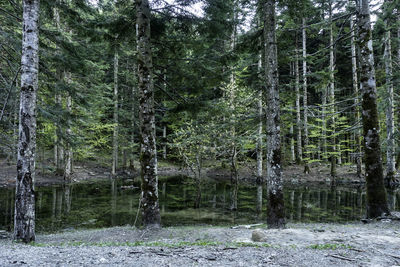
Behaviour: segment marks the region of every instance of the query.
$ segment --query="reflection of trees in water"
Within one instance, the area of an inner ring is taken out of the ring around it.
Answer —
[[[127,182],[116,179],[108,181],[104,184],[99,183],[95,185],[68,185],[48,187],[41,187],[37,189],[37,202],[38,230],[56,230],[72,226],[81,225],[87,227],[104,227],[134,223],[137,214],[140,195],[140,189],[118,189]],[[231,194],[232,187],[229,181],[215,183],[211,181],[204,180],[201,187],[201,209],[192,210],[198,195],[195,181],[188,183],[181,179],[160,182],[160,206],[164,221],[168,225],[205,223],[216,224],[221,223],[240,224],[264,222],[266,214],[259,209],[266,203],[259,203],[257,186],[244,186],[240,185],[238,193],[238,208],[235,213],[230,208],[232,203]],[[349,188],[341,187],[331,188],[327,187],[317,188],[301,186],[288,188],[285,192],[287,219],[297,222],[335,222],[353,221],[365,217],[366,196],[364,192],[364,186]],[[11,229],[14,214],[14,189],[2,189],[0,196],[0,228],[5,229]],[[399,210],[400,195],[399,190],[388,190],[389,205],[392,210]],[[107,213],[107,217],[100,216]]]

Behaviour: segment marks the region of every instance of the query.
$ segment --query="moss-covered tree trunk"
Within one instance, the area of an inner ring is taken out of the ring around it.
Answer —
[[[36,131],[36,100],[38,85],[38,67],[39,59],[38,55],[39,43],[39,0],[23,0],[23,29],[21,67],[21,80],[20,101],[19,124],[19,138],[18,147],[17,170],[15,206],[14,229],[14,239],[28,243],[35,240],[35,196],[34,191],[35,169]]]
[[[268,196],[267,217],[267,223],[269,228],[281,228],[285,227],[285,218],[282,175],[281,166],[281,151],[280,128],[280,104],[278,82],[278,70],[276,36],[275,27],[276,27],[275,4],[275,0],[262,0],[264,17],[264,23],[265,73],[265,84],[267,99],[267,120],[266,124],[267,128],[267,191]]]
[[[373,218],[389,212],[388,208],[386,192],[384,185],[384,181],[381,154],[379,131],[379,122],[376,99],[377,99],[372,39],[372,34],[370,22],[369,0],[360,0],[358,4],[357,14],[358,20],[358,43],[360,51],[360,89],[362,96],[362,109],[363,131],[364,140],[365,160],[367,191],[367,218]]]
[[[147,227],[160,227],[161,219],[159,210],[158,191],[157,162],[157,157],[155,133],[154,89],[152,74],[152,55],[150,37],[150,12],[148,0],[135,0],[137,17],[136,24],[137,44],[138,82],[140,114],[141,145],[140,152],[141,175],[142,187],[141,185],[142,195],[142,216],[143,224]]]

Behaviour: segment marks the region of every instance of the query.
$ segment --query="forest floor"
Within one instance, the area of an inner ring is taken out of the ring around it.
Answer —
[[[364,224],[289,224],[287,229],[279,230],[267,229],[261,225],[247,226],[225,227],[199,226],[171,227],[154,230],[137,229],[129,226],[92,230],[69,231],[58,233],[37,235],[36,243],[27,245],[13,242],[7,237],[0,240],[0,266],[147,266],[319,266],[400,266],[400,221],[382,220]],[[261,242],[255,242],[252,237],[261,237]]]
[[[289,165],[284,167],[283,172],[283,178],[285,182],[294,183],[321,182],[330,182],[330,164],[314,164],[311,168],[310,174],[304,174],[304,166],[296,165]],[[110,169],[97,165],[94,162],[82,164],[78,163],[74,165],[74,172],[72,178],[72,182],[80,182],[107,179],[110,177]],[[45,186],[45,185],[60,184],[64,183],[63,177],[55,174],[46,168],[41,168],[39,163],[36,172],[36,179],[35,184]],[[16,166],[12,164],[11,165],[0,159],[0,187],[8,187],[15,186]],[[360,180],[356,175],[356,167],[351,165],[344,165],[342,166],[337,166],[337,179],[339,183],[358,183]],[[181,167],[167,162],[160,162],[158,169],[158,176],[173,176],[180,175],[189,176],[193,175],[188,170]],[[203,169],[202,173],[204,177],[219,180],[230,180],[230,171],[229,167],[224,168],[220,167],[208,167]],[[251,183],[255,183],[256,179],[255,162],[245,165],[241,165],[238,173],[240,181]],[[138,170],[132,171],[119,172],[119,177],[137,177],[139,174]]]

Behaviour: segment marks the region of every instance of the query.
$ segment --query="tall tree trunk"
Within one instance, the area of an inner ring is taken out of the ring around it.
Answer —
[[[336,148],[335,127],[335,90],[334,75],[335,67],[334,52],[333,33],[333,29],[332,12],[333,14],[332,0],[329,0],[329,11],[330,33],[329,50],[330,54],[329,73],[329,88],[328,103],[330,106],[330,114],[331,118],[330,120],[331,136],[330,140],[331,144],[331,154],[330,158],[331,162],[331,169],[330,173],[332,177],[332,183],[335,184],[336,170],[336,159],[337,161],[336,152]]]
[[[67,122],[66,137],[67,135],[66,141],[65,162],[64,175],[64,179],[68,182],[72,181],[71,180],[72,170],[72,165],[73,155],[71,142],[72,134],[71,124],[72,106],[72,98],[70,94],[68,92],[67,101],[67,105],[68,117]],[[66,82],[69,83],[71,82],[71,73],[65,73]]]
[[[354,19],[353,15],[350,19],[351,41],[352,68],[352,72],[353,88],[355,96],[354,105],[355,103],[355,120],[357,124],[360,120],[359,105],[359,91],[358,82],[357,69],[356,46],[355,34]],[[361,146],[361,138],[360,140],[361,131],[358,127],[355,133],[356,156],[355,157],[357,169],[357,175],[360,179],[362,175],[362,169]]]
[[[307,49],[306,42],[307,38],[306,31],[306,20],[304,17],[302,20],[302,45],[303,67],[303,101],[304,123],[304,142],[303,153],[305,158],[304,163],[304,173],[310,173],[310,169],[308,163],[308,159],[312,155],[308,155],[307,152],[309,143],[308,130],[308,104],[307,71]]]
[[[281,166],[281,151],[280,128],[280,106],[278,82],[277,50],[275,29],[276,25],[275,8],[275,0],[263,0],[264,25],[265,59],[265,80],[267,92],[267,141],[267,182],[268,196],[267,219],[268,228],[281,228],[285,227],[285,217],[283,191],[283,186]]]
[[[394,182],[395,168],[395,155],[394,116],[394,102],[393,79],[393,74],[391,41],[390,22],[389,18],[386,18],[385,23],[385,30],[384,47],[385,45],[384,53],[385,73],[386,77],[387,103],[386,111],[387,139],[387,166],[385,182],[388,186],[389,185]],[[387,1],[389,5],[392,1]]]
[[[148,0],[135,0],[136,6],[137,18],[136,22],[137,42],[138,83],[138,87],[140,94],[140,118],[141,140],[140,160],[141,168],[142,191],[143,223],[146,227],[160,227],[161,220],[159,208],[158,191],[157,162],[157,155],[155,133],[154,89],[152,73],[152,56],[150,36],[150,17],[151,17]]]
[[[231,127],[230,131],[230,135],[232,139],[231,146],[231,171],[232,197],[231,210],[237,210],[238,186],[238,181],[237,158],[236,135],[236,129],[235,124],[236,120],[234,111],[236,110],[235,97],[236,99],[236,81],[233,67],[231,67],[230,82],[229,87],[229,103],[231,114],[230,119]],[[233,14],[232,18],[233,26],[230,43],[230,49],[233,54],[236,46],[237,31],[236,18],[237,20],[236,4],[234,0],[233,7]]]
[[[300,90],[299,85],[300,81],[299,68],[298,49],[297,36],[296,38],[295,59],[295,65],[294,69],[295,75],[295,81],[296,103],[296,153],[297,151],[296,158],[296,162],[297,164],[301,164],[302,160],[302,140],[301,123],[301,119],[300,98]]]
[[[389,213],[386,191],[384,185],[383,169],[382,164],[379,131],[379,120],[376,100],[377,98],[375,72],[372,41],[372,34],[370,22],[369,0],[360,0],[358,4],[358,42],[360,50],[360,88],[362,95],[362,112],[365,160],[367,191],[367,218],[374,218]]]
[[[166,141],[167,135],[167,128],[165,123],[164,122],[163,129],[163,159],[166,160],[167,156],[167,139]],[[164,80],[163,85],[164,92],[166,92],[167,88],[167,84],[166,82],[167,80],[166,69],[164,69],[164,73],[163,80]]]
[[[55,135],[54,156],[54,160],[56,167],[56,173],[59,175],[63,174],[64,170],[64,150],[62,134],[62,126],[58,120],[55,126],[56,130],[55,131]],[[53,10],[56,27],[59,34],[63,31],[61,29],[61,25],[59,11],[56,6]],[[56,106],[60,109],[62,108],[62,97],[58,89],[56,89],[55,96],[55,102]],[[57,69],[56,72],[57,80],[58,78],[60,82],[64,80],[64,73],[61,69]],[[60,0],[56,0],[57,4]]]
[[[23,36],[22,40],[21,75],[20,108],[18,154],[15,205],[14,230],[14,239],[27,243],[35,240],[35,196],[34,191],[35,169],[36,131],[36,98],[38,86],[38,65],[39,59],[38,55],[39,41],[39,0],[23,0]]]
[[[119,62],[118,49],[116,46],[114,53],[114,89],[113,100],[114,104],[113,117],[114,126],[113,131],[113,142],[112,163],[112,169],[111,174],[114,178],[115,177],[117,168],[118,168],[118,133],[119,129],[118,106],[118,74]]]
[[[135,152],[136,154],[135,147],[135,131],[136,111],[136,84],[135,83],[132,87],[132,90],[131,95],[132,93],[131,100],[132,105],[131,108],[131,151],[130,164],[130,168],[132,171],[135,170],[134,159],[135,161]],[[134,67],[133,70],[132,76],[135,77],[136,77],[136,67]]]
[[[263,132],[262,133],[263,127],[263,117],[262,94],[262,88],[259,89],[258,106],[258,114],[259,120],[258,124],[257,143],[256,149],[257,151],[257,212],[260,213],[262,209],[262,199],[263,171],[263,144],[262,140]],[[258,72],[262,74],[262,54],[261,52],[259,56],[258,67]]]

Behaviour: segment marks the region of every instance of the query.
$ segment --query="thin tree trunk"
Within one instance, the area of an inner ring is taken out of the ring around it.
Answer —
[[[356,47],[355,42],[356,44],[355,35],[354,18],[353,15],[350,19],[351,42],[352,67],[352,72],[353,88],[355,96],[354,105],[355,103],[355,120],[357,124],[360,119],[359,106],[359,92],[358,83],[357,68]],[[362,175],[362,168],[361,145],[361,140],[360,138],[361,134],[361,130],[358,128],[355,133],[356,156],[355,157],[357,169],[357,176],[360,178]]]
[[[334,73],[335,69],[334,54],[333,32],[333,28],[332,13],[333,13],[332,6],[332,0],[329,0],[329,11],[330,33],[329,50],[330,54],[329,75],[329,91],[328,104],[330,104],[330,113],[329,111],[331,117],[330,121],[331,135],[330,142],[331,140],[331,158],[330,156],[331,164],[331,169],[330,173],[332,177],[332,183],[335,184],[336,170],[336,148],[335,127],[335,92]]]
[[[27,243],[35,240],[35,195],[34,191],[35,171],[36,133],[36,100],[38,85],[38,67],[39,59],[38,55],[39,43],[39,0],[23,0],[23,27],[22,50],[21,65],[22,67],[21,76],[20,106],[19,133],[17,170],[14,225],[14,240],[21,241]]]
[[[302,139],[301,124],[301,120],[300,99],[300,88],[299,82],[300,84],[299,66],[297,36],[296,38],[295,59],[295,65],[294,69],[295,75],[295,81],[296,103],[296,153],[296,162],[297,164],[301,164],[302,160]]]
[[[275,29],[276,25],[275,6],[275,0],[265,0],[263,3],[264,23],[265,61],[265,78],[267,93],[268,104],[267,109],[267,178],[268,197],[267,218],[268,228],[281,228],[285,227],[285,217],[283,191],[283,186],[281,166],[281,151],[280,128],[280,106],[278,82],[277,50]]]
[[[167,144],[166,146],[167,139],[166,141],[167,135],[167,128],[165,124],[163,126],[163,159],[166,160],[167,156]],[[166,78],[167,80],[166,69],[164,69],[164,74],[163,81],[164,79],[163,86],[164,91],[165,93],[167,89]]]
[[[304,123],[304,142],[303,153],[305,158],[304,163],[304,173],[310,173],[310,169],[308,163],[308,159],[309,159],[311,155],[308,155],[307,152],[309,143],[308,130],[308,104],[307,71],[307,49],[306,42],[307,38],[306,31],[306,20],[304,17],[302,20],[302,45],[303,67],[303,101]]]
[[[130,165],[130,169],[133,171],[135,168],[134,164],[135,154],[136,153],[135,148],[135,131],[136,111],[136,85],[135,83],[132,87],[132,93],[131,100],[132,104],[131,109],[132,114],[131,115],[131,150]],[[134,67],[132,76],[135,77],[136,77],[136,67]]]
[[[62,125],[60,125],[60,121],[58,121],[55,126],[56,130],[55,129],[55,134],[54,157],[54,161],[56,168],[56,174],[61,175],[64,171],[64,150],[62,136]],[[63,31],[61,29],[61,25],[59,11],[56,6],[53,10],[56,27],[59,34]],[[56,106],[60,109],[62,108],[62,98],[60,93],[58,89],[56,89],[55,96],[55,102]],[[64,72],[59,69],[56,70],[56,75],[60,82],[64,80]],[[57,4],[60,0],[56,0]]]
[[[137,42],[138,82],[138,86],[140,94],[140,112],[141,146],[140,156],[142,188],[142,201],[143,213],[142,217],[143,223],[146,227],[160,227],[161,220],[159,208],[158,191],[157,162],[157,155],[155,133],[154,89],[152,74],[152,56],[150,36],[150,19],[151,15],[148,0],[135,0],[136,6],[137,18],[136,22]]]
[[[290,142],[291,156],[291,160],[293,164],[295,161],[295,147],[294,132],[294,128],[292,123],[291,122],[290,129]]]
[[[72,169],[72,165],[73,155],[71,142],[72,134],[71,124],[72,102],[72,98],[70,94],[68,94],[67,99],[67,106],[68,116],[67,123],[66,136],[67,136],[66,140],[65,163],[64,176],[64,180],[68,181],[69,182],[71,181]],[[69,83],[71,82],[71,73],[65,73],[66,82]]]
[[[112,164],[112,169],[111,174],[114,178],[115,177],[117,168],[118,168],[118,133],[119,129],[118,106],[118,74],[119,62],[118,49],[116,46],[114,53],[114,90],[113,99],[114,103],[113,120],[114,124],[113,135],[113,143]]]
[[[387,166],[385,182],[388,186],[389,185],[394,182],[395,168],[395,155],[394,116],[394,102],[393,79],[392,52],[391,49],[391,41],[390,22],[388,17],[385,21],[385,37],[384,42],[385,46],[384,53],[385,71],[386,79],[387,100],[386,115],[387,141]],[[389,3],[392,1],[388,1]]]
[[[258,124],[257,145],[256,150],[257,148],[257,212],[261,214],[262,206],[262,198],[263,172],[263,153],[262,155],[263,148],[262,135],[263,125],[262,120],[263,122],[263,117],[262,94],[262,88],[259,89],[258,106],[258,114],[259,120]],[[259,56],[258,67],[258,72],[261,73],[262,71],[262,57],[261,52]]]
[[[372,41],[372,34],[370,22],[369,0],[360,0],[358,8],[358,42],[360,50],[360,88],[362,95],[362,111],[365,158],[366,177],[367,189],[367,218],[374,218],[389,213],[386,191],[384,185],[384,181],[379,134],[379,120],[376,100],[377,98],[375,72]]]

